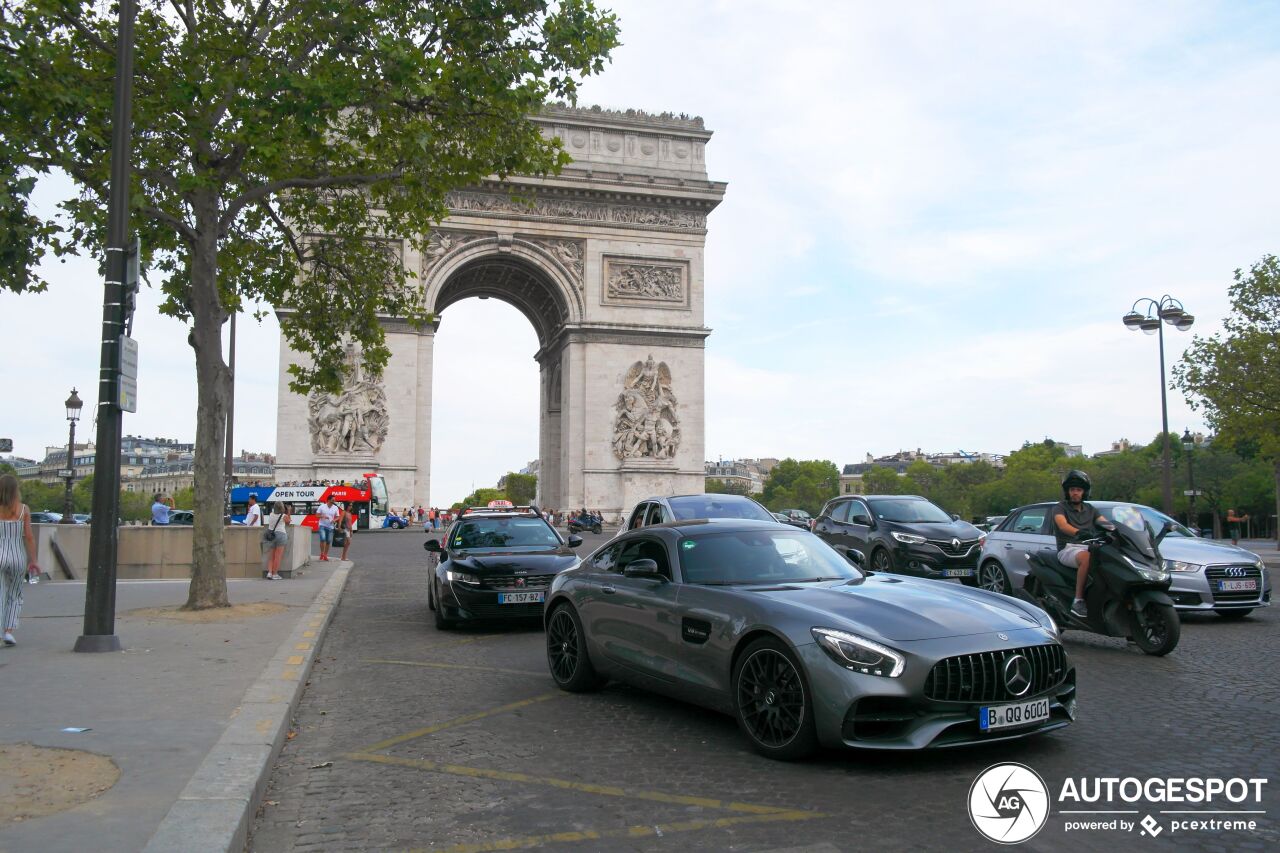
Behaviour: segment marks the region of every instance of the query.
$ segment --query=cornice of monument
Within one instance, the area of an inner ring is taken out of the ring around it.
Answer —
[[[573,107],[560,103],[551,103],[546,105],[540,113],[534,116],[535,120],[548,120],[592,126],[628,127],[681,133],[706,139],[713,134],[705,128],[703,117],[668,112],[654,113],[636,109],[616,110],[594,105],[587,107]]]

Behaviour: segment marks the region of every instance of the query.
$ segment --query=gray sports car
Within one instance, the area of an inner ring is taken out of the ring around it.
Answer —
[[[598,688],[612,678],[732,714],[756,751],[778,759],[797,759],[822,746],[911,749],[981,743],[1042,733],[1068,725],[1075,718],[1075,671],[1047,614],[1030,604],[986,591],[936,581],[865,572],[811,533],[767,522],[719,519],[677,522],[625,532],[574,568],[558,574],[547,593],[545,617],[549,670],[560,688],[574,693]]]

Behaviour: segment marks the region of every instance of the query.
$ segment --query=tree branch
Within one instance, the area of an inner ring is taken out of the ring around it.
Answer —
[[[268,198],[276,193],[291,189],[312,189],[358,187],[386,181],[395,180],[403,176],[403,169],[397,169],[392,172],[378,174],[330,176],[315,178],[296,178],[284,179],[261,185],[245,192],[230,201],[222,218],[224,226],[233,221],[243,208]]]
[[[195,28],[194,13],[190,3],[191,2],[179,3],[179,0],[170,0],[170,4],[181,20],[189,33],[194,32]]]

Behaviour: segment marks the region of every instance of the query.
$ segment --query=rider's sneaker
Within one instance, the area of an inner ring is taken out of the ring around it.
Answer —
[[[1082,620],[1087,619],[1087,608],[1083,599],[1075,599],[1070,609],[1072,615]]]

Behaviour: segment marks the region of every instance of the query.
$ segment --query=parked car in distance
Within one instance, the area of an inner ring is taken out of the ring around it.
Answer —
[[[807,511],[800,509],[784,509],[779,512],[793,521],[801,523],[805,529],[812,530],[812,524],[813,518]]]
[[[876,571],[906,574],[935,579],[956,578],[969,585],[976,585],[978,557],[985,534],[972,525],[949,514],[923,497],[911,495],[843,495],[828,501],[815,521],[813,532],[837,548],[854,548],[868,555],[870,568]]]
[[[410,522],[407,518],[394,513],[389,513],[385,518],[382,527],[394,529],[404,529],[408,527]]]
[[[1169,595],[1176,609],[1184,612],[1213,611],[1227,618],[1243,618],[1255,608],[1270,605],[1271,582],[1262,559],[1253,553],[1225,542],[1200,538],[1189,529],[1151,507],[1123,502],[1090,501],[1100,513],[1118,524],[1129,518],[1128,508],[1140,514],[1154,537],[1167,523],[1174,525],[1159,544],[1160,554],[1172,579]],[[1054,552],[1057,548],[1050,515],[1055,502],[1044,502],[1015,508],[1001,525],[988,536],[980,557],[979,585],[988,590],[1010,594],[1022,588],[1029,570],[1026,555],[1040,551]]]
[[[30,515],[31,523],[37,524],[44,523],[60,523],[62,517],[61,513],[49,511],[33,511]]]
[[[782,513],[775,512],[771,514],[778,522],[805,530],[809,530],[810,526],[808,522],[802,520],[796,519]]]
[[[171,509],[169,513],[169,525],[193,525],[194,521],[194,513],[190,510],[183,510]]]
[[[730,494],[697,494],[693,495],[657,496],[640,501],[628,516],[623,529],[629,530],[681,520],[720,518],[751,519],[776,523],[774,516],[763,506],[749,497]]]
[[[867,573],[818,538],[770,520],[714,519],[671,523],[627,531],[551,581],[545,615],[547,661],[551,675],[561,689],[573,693],[599,689],[610,678],[733,715],[751,747],[768,758],[800,759],[820,746],[903,750],[985,743],[1035,735],[1069,725],[1076,715],[1075,670],[1047,613],[1026,602],[956,585]]]

